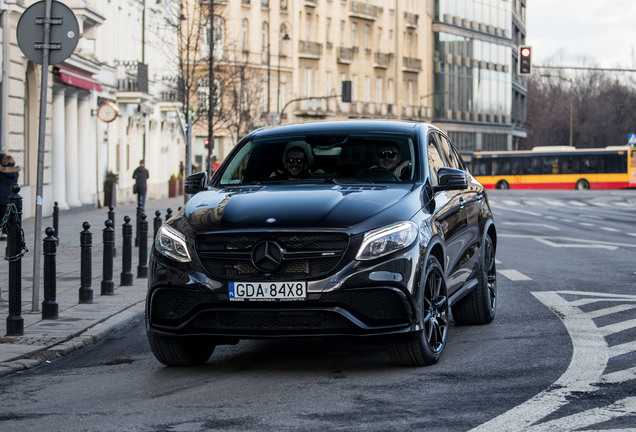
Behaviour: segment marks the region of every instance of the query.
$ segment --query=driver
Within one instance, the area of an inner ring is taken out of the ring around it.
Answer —
[[[398,178],[403,179],[404,176],[408,175],[411,165],[411,161],[403,161],[398,148],[396,144],[390,143],[386,143],[377,145],[376,165],[370,168],[379,167],[388,170],[395,174]]]

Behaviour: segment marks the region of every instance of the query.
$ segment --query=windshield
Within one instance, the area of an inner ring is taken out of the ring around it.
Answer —
[[[225,168],[220,180],[221,185],[278,183],[297,182],[311,183],[326,182],[349,183],[412,183],[416,177],[418,167],[414,143],[410,135],[385,133],[365,134],[356,133],[336,136],[332,135],[316,135],[261,137],[257,136],[244,144],[234,155]]]

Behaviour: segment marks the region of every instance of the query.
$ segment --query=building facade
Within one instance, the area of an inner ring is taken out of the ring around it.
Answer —
[[[166,15],[171,12],[160,0],[64,0],[64,4],[72,9],[78,20],[80,35],[78,46],[67,60],[49,67],[42,206],[44,216],[51,214],[55,201],[61,209],[119,203],[132,200],[132,173],[141,159],[146,159],[146,167],[150,170],[149,197],[167,196],[169,174],[178,174],[184,146],[177,110],[181,106],[176,102],[176,67],[165,60],[171,56],[165,49],[176,44],[165,32]],[[0,125],[0,150],[13,156],[22,168],[20,174],[21,194],[24,198],[24,218],[34,215],[38,157],[40,93],[42,67],[26,59],[19,47],[16,38],[16,29],[22,13],[36,1],[30,0],[6,0],[2,3],[2,90],[0,100],[3,121]],[[119,114],[108,123],[97,115],[99,106],[109,101]],[[103,194],[108,173],[118,176],[115,195],[108,197]]]
[[[212,155],[223,160],[239,138],[255,127],[303,121],[357,118],[431,121],[446,130],[465,156],[476,150],[515,149],[526,134],[525,111],[526,88],[522,77],[517,76],[517,47],[525,42],[525,0],[63,0],[77,15],[81,35],[77,49],[66,61],[50,67],[45,144],[43,214],[50,215],[54,202],[65,208],[132,201],[132,172],[143,158],[149,171],[149,198],[168,196],[168,179],[187,173],[183,165],[205,170],[211,161],[204,140],[212,138]],[[16,43],[16,27],[22,13],[37,0],[0,0],[2,40],[0,151],[12,154],[22,169],[20,175],[25,217],[33,216],[37,173],[39,94],[42,68],[26,59]],[[201,29],[194,45],[197,79],[187,112],[198,119],[193,125],[190,164],[185,164],[187,144],[183,118],[184,101],[180,66],[189,61],[179,38],[191,6],[200,8],[194,22]],[[106,102],[119,112],[113,120],[96,115]],[[106,180],[118,177],[116,197],[105,194]],[[206,116],[214,104],[213,133],[209,137]],[[350,101],[343,101],[343,83],[350,83]],[[215,72],[212,84],[208,73],[211,59]],[[208,19],[211,7],[215,18]]]

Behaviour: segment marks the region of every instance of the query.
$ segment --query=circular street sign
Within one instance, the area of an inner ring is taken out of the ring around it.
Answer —
[[[72,10],[64,4],[57,1],[51,1],[51,17],[49,51],[49,65],[61,63],[71,55],[77,46],[80,37],[78,21]],[[25,10],[18,22],[16,34],[19,46],[26,57],[33,62],[39,64],[43,63],[44,20],[45,12],[45,1],[38,1]]]

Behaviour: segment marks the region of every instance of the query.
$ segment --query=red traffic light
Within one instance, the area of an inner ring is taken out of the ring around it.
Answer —
[[[204,139],[204,145],[206,148],[210,146],[209,145],[210,142],[208,138]]]
[[[518,67],[519,65],[518,71],[519,75],[530,75],[532,67],[532,51],[531,47],[527,46],[519,46],[519,58]]]
[[[531,54],[531,49],[528,47],[523,47],[521,50],[521,56],[524,57],[529,57]]]

